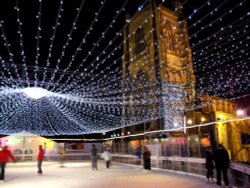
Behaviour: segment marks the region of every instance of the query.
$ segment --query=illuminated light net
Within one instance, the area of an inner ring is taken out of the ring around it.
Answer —
[[[134,106],[133,110],[138,113],[131,112],[129,96],[124,100],[128,102],[122,102],[122,90],[116,88],[115,92],[111,90],[96,94],[82,93],[82,95],[64,94],[55,93],[39,88],[28,88],[20,89],[4,88],[2,87],[0,91],[1,112],[1,118],[0,122],[2,134],[12,134],[22,132],[24,131],[40,135],[50,135],[71,134],[96,133],[105,132],[119,128],[150,121],[160,119],[164,116],[168,115],[168,123],[166,128],[171,129],[174,119],[170,119],[177,113],[171,109],[177,109],[176,105],[176,101],[184,98],[186,94],[179,92],[172,92],[179,90],[183,91],[182,87],[174,85],[169,85],[164,87],[173,90],[170,92],[166,92],[163,94],[159,90],[152,92],[137,92],[137,90],[132,90],[138,94],[134,96],[133,102]],[[143,87],[156,87],[155,83],[149,83]],[[167,111],[165,105],[160,102],[163,98],[167,104]],[[122,105],[125,106],[125,113],[122,117]],[[151,107],[161,103],[162,105],[153,108]],[[138,85],[138,91],[142,86]],[[178,122],[181,127],[181,123],[176,120],[174,122]],[[40,97],[36,96],[39,91]],[[178,109],[183,111],[185,109]],[[155,113],[154,117],[151,116]]]
[[[43,0],[36,3],[36,13],[34,17],[34,27],[35,35],[31,36],[36,40],[32,46],[36,50],[32,53],[24,39],[29,37],[26,31],[27,21],[24,17],[24,9],[21,9],[21,1],[16,0],[10,7],[16,18],[17,33],[14,37],[8,30],[9,25],[13,25],[13,20],[9,20],[5,17],[1,17],[0,24],[0,45],[1,49],[0,64],[0,134],[11,134],[25,131],[40,135],[81,134],[104,132],[128,126],[165,118],[165,130],[173,130],[181,128],[183,124],[182,114],[187,110],[183,101],[187,95],[184,90],[185,86],[166,83],[150,83],[138,84],[137,88],[121,88],[122,79],[121,62],[122,58],[123,32],[130,20],[126,19],[122,26],[118,26],[118,18],[129,9],[125,7],[129,1],[124,1],[117,6],[110,18],[106,25],[100,21],[108,1],[100,1],[93,13],[93,18],[85,31],[82,27],[81,15],[83,14],[86,1],[80,1],[76,7],[67,5],[68,1],[59,1],[54,5],[56,9],[53,23],[49,25],[44,25],[44,15],[48,12]],[[215,96],[235,98],[244,94],[249,94],[249,33],[249,12],[243,11],[230,22],[218,27],[227,17],[242,9],[247,1],[243,1],[232,3],[225,10],[224,6],[228,1],[203,1],[198,8],[185,17],[187,21],[191,23],[188,28],[193,53],[194,69],[196,73],[198,93],[206,93]],[[66,12],[72,7],[71,17],[66,31],[62,32],[62,26],[65,22]],[[27,91],[35,89],[40,94],[35,94],[36,100],[27,96]],[[156,57],[148,57],[147,51],[142,51],[146,63]],[[131,93],[135,93],[133,102],[134,107],[132,112],[129,97]],[[148,87],[159,88],[153,91],[147,91]],[[47,27],[51,28],[48,35],[44,33]],[[102,30],[95,29],[96,25],[102,25]],[[153,14],[143,21],[148,23]],[[165,2],[163,1],[153,11],[157,10]],[[206,12],[202,10],[210,7],[211,11]],[[183,7],[188,6],[189,1],[185,1]],[[201,38],[204,34],[209,33],[206,37]],[[88,42],[95,36],[93,42]],[[58,42],[62,46],[55,46]],[[194,110],[200,106],[193,106]],[[143,5],[137,10],[141,11]],[[45,48],[43,42],[48,44]],[[135,32],[131,32],[131,38]],[[61,33],[64,37],[58,37]]]

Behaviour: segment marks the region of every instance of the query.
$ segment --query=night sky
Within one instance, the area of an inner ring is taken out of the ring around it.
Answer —
[[[71,92],[73,87],[63,88],[65,84],[70,85],[76,81],[79,87],[91,86],[98,87],[96,80],[103,80],[105,75],[117,74],[119,78],[121,71],[122,41],[122,34],[124,30],[126,13],[132,16],[147,3],[147,1],[137,0],[84,0],[66,0],[62,1],[56,0],[1,0],[0,5],[0,20],[2,24],[0,32],[0,67],[1,71],[0,80],[0,86],[17,87],[22,87],[34,85],[58,92]],[[214,0],[199,1],[195,0],[183,0],[183,11],[184,17],[187,21],[196,79],[197,92],[239,101],[239,105],[249,110],[250,78],[250,56],[249,52],[250,36],[250,8],[248,0],[226,0],[222,1]],[[173,10],[172,1],[156,1],[157,6],[161,4]],[[23,82],[18,82],[18,74]],[[80,74],[84,74],[79,81]],[[112,64],[112,68],[106,68]]]

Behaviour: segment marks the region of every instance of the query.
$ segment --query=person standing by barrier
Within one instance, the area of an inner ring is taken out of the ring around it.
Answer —
[[[214,159],[211,146],[208,146],[206,149],[205,153],[206,155],[206,165],[205,163],[207,171],[207,177],[206,175],[207,179],[207,183],[208,182],[210,181],[210,177],[211,178],[211,182],[213,182],[213,173],[214,165],[213,161]]]
[[[141,159],[142,152],[141,151],[141,146],[140,146],[136,149],[135,154],[139,159]]]
[[[95,170],[93,169],[97,170],[97,153],[98,151],[96,147],[95,148],[95,144],[92,145],[91,154],[91,158],[92,166],[92,170]]]
[[[214,152],[214,158],[216,166],[217,178],[217,185],[220,186],[221,186],[221,172],[223,173],[224,183],[227,188],[229,186],[229,182],[227,172],[228,169],[230,164],[229,156],[227,151],[222,144],[219,144],[217,148]]]
[[[39,150],[37,158],[38,162],[37,164],[38,170],[38,175],[42,175],[42,163],[44,159],[44,150],[42,146],[43,145],[39,145]]]
[[[64,149],[60,149],[62,150],[59,150],[59,157],[60,163],[60,167],[64,167],[65,154]]]
[[[151,153],[145,145],[144,147],[143,158],[144,168],[144,172],[150,172],[151,168]]]
[[[8,148],[8,146],[4,146],[0,152],[0,166],[1,170],[0,175],[0,182],[4,182],[5,176],[5,170],[6,164],[9,160],[10,157],[14,163],[15,161],[16,163],[16,160],[12,153],[11,152]]]
[[[110,151],[109,147],[106,151],[105,150],[101,156],[101,159],[102,157],[105,161],[107,170],[110,166],[110,162],[111,163],[112,156],[110,152]]]

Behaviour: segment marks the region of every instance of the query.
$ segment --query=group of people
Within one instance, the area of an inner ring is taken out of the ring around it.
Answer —
[[[221,174],[223,174],[224,183],[227,188],[229,185],[229,183],[227,171],[229,167],[230,163],[229,155],[227,151],[222,144],[219,144],[217,148],[216,148],[213,153],[211,146],[208,146],[206,149],[206,158],[207,178],[207,182],[211,181],[212,183],[213,181],[213,173],[214,167],[216,168],[217,180],[216,184],[219,186],[221,186]],[[143,153],[143,160],[144,172],[149,172],[151,169],[151,153],[146,146],[144,146]],[[138,152],[137,150],[136,154],[140,159],[140,156],[138,156]],[[215,162],[215,166],[214,164]]]
[[[16,162],[16,159],[8,148],[8,146],[4,146],[0,151],[0,166],[1,170],[0,173],[0,182],[4,182],[5,178],[5,171],[6,163],[9,162],[9,158],[10,159],[14,162]],[[42,173],[42,163],[44,159],[44,150],[42,146],[43,145],[39,145],[39,150],[37,158],[38,163],[37,161],[38,172],[37,172],[40,176]]]
[[[4,146],[3,148],[0,148],[0,182],[4,182],[5,176],[5,171],[6,163],[9,162],[9,158],[10,159],[14,162],[16,162],[16,159],[8,148],[8,146]],[[44,160],[44,150],[42,146],[43,145],[39,145],[39,149],[37,157],[37,166],[38,172],[37,170],[38,175],[42,175],[43,171],[42,170],[42,164]],[[97,170],[97,155],[98,151],[94,144],[92,145],[91,154],[92,168],[93,170]],[[106,168],[110,168],[110,165],[112,156],[108,147],[102,154],[101,157],[102,158],[104,159],[106,164]],[[64,153],[60,153],[61,161],[61,166],[62,168],[63,164]]]
[[[221,187],[221,174],[222,172],[225,186],[229,186],[229,182],[228,178],[227,171],[229,167],[229,156],[227,151],[222,144],[219,144],[217,148],[213,151],[212,150],[211,146],[206,147],[206,156],[207,182],[211,181],[212,183],[213,179],[213,172],[214,168],[216,168],[217,180],[217,185]],[[4,146],[0,151],[0,169],[1,167],[0,176],[0,182],[3,182],[5,178],[5,170],[6,164],[9,160],[9,157],[13,162],[17,162],[15,158],[7,146]],[[144,146],[142,157],[143,157],[143,162],[144,172],[150,172],[151,168],[151,153],[148,148]],[[39,145],[39,150],[37,158],[37,162],[38,174],[42,176],[42,165],[44,158],[44,150],[42,146],[43,145]],[[95,144],[92,145],[91,154],[92,170],[97,170],[97,164],[98,150],[95,146]],[[105,160],[106,168],[110,168],[110,167],[112,156],[108,147],[103,153],[102,152],[101,158]],[[137,152],[137,157],[141,158],[141,153],[139,156]]]
[[[92,170],[97,170],[97,157],[98,157],[97,155],[98,151],[96,147],[95,148],[95,144],[92,145],[91,154]],[[107,169],[110,168],[110,167],[112,156],[110,152],[110,149],[108,148],[102,153],[101,158],[105,160],[106,167]]]
[[[213,173],[214,167],[216,168],[217,180],[216,184],[219,186],[221,186],[221,174],[223,174],[224,183],[227,188],[229,186],[229,182],[227,172],[230,163],[229,156],[227,151],[222,144],[219,144],[217,148],[216,148],[213,153],[211,146],[208,146],[206,149],[206,160],[207,178],[207,182],[211,181],[212,183],[213,181]],[[215,162],[215,166],[214,164]]]
[[[144,146],[143,153],[143,160],[144,172],[150,172],[151,170],[151,153],[146,146]],[[93,143],[91,150],[91,154],[92,170],[97,170],[97,155],[98,151],[94,144]],[[104,159],[106,166],[107,169],[110,168],[110,167],[112,156],[108,147],[101,155],[101,158]],[[137,155],[140,159],[141,155],[140,157],[141,154],[138,154]]]

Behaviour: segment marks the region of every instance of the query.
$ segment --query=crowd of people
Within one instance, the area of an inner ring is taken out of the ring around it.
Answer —
[[[224,185],[227,187],[229,186],[228,174],[227,173],[229,167],[230,161],[229,156],[227,151],[222,144],[219,144],[217,148],[213,151],[211,146],[206,147],[206,151],[205,152],[206,156],[205,161],[205,166],[207,170],[206,179],[207,177],[207,182],[214,182],[214,167],[216,170],[216,174],[217,176],[216,181],[217,186],[221,186],[221,174],[223,174]],[[10,158],[13,162],[17,162],[15,158],[6,145],[0,151],[0,169],[1,167],[0,176],[0,182],[4,182],[5,176],[5,170],[6,164]],[[151,172],[151,153],[147,146],[144,146],[142,152],[140,148],[136,150],[136,156],[140,159],[142,156],[144,172]],[[38,175],[42,175],[43,171],[42,170],[42,164],[44,160],[44,150],[42,146],[43,145],[39,145],[39,149],[37,157],[37,166],[38,172],[37,170]],[[90,151],[91,155],[91,162],[92,170],[98,170],[97,162],[98,156],[98,150],[94,143]],[[106,148],[102,154],[101,153],[101,158],[104,159],[107,170],[110,168],[112,157],[110,150],[110,148]],[[62,153],[64,154],[60,154],[61,160],[61,165],[63,165],[64,155],[66,154]]]
[[[0,182],[4,182],[5,178],[5,171],[6,165],[9,161],[10,158],[14,163],[16,162],[16,158],[14,156],[8,148],[8,146],[4,146],[4,147],[0,149],[0,169],[1,167],[0,176]],[[39,150],[37,158],[37,164],[38,172],[36,172],[40,175],[42,175],[42,163],[44,159],[44,150],[42,146],[43,145],[39,145]]]

